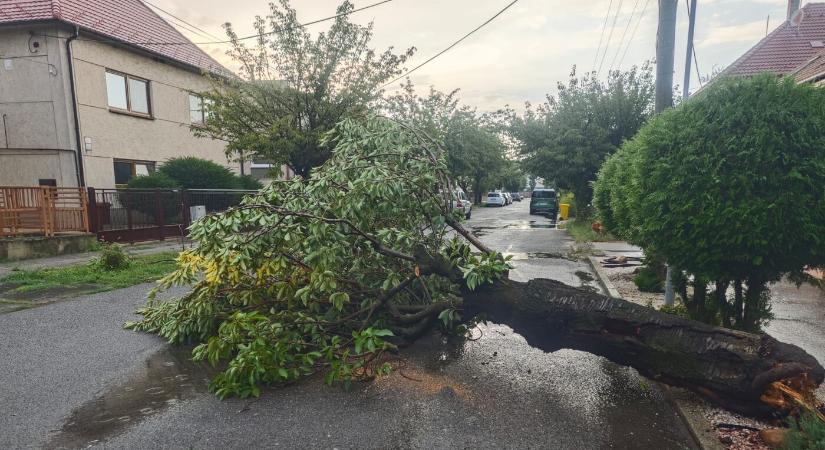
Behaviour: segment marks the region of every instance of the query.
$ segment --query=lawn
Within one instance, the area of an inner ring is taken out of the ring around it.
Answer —
[[[577,242],[592,242],[613,241],[617,239],[611,234],[606,232],[598,233],[592,229],[591,221],[572,219],[565,223],[564,227]]]
[[[86,264],[53,268],[32,270],[19,270],[0,279],[0,285],[15,286],[5,294],[20,294],[59,289],[68,289],[80,287],[89,287],[84,292],[100,292],[123,288],[142,283],[156,280],[168,273],[174,268],[176,252],[165,252],[156,254],[132,257],[130,265],[124,269],[107,271],[91,263]]]

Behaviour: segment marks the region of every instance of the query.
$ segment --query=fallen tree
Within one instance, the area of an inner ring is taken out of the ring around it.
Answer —
[[[226,361],[226,368],[213,380],[212,389],[219,395],[259,395],[259,385],[291,381],[324,370],[328,383],[372,377],[392,369],[378,357],[401,342],[409,342],[441,323],[447,330],[463,332],[479,313],[511,326],[535,346],[549,351],[564,347],[596,353],[667,383],[688,387],[729,408],[751,414],[786,414],[800,402],[813,402],[812,390],[824,380],[825,372],[816,360],[799,348],[762,336],[715,328],[547,280],[520,283],[507,279],[508,258],[490,249],[460,225],[460,214],[452,211],[452,188],[440,147],[420,131],[384,118],[371,117],[358,121],[343,121],[327,138],[334,147],[333,157],[305,180],[291,180],[269,186],[233,210],[197,221],[189,234],[199,245],[178,256],[179,269],[161,281],[161,289],[177,284],[194,285],[189,293],[172,302],[149,301],[140,322],[127,324],[128,328],[157,333],[173,342],[196,341],[195,360]]]

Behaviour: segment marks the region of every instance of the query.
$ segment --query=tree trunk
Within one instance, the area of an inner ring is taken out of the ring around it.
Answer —
[[[642,374],[665,383],[690,389],[729,409],[746,414],[763,416],[788,414],[790,408],[760,400],[775,381],[804,380],[812,390],[824,380],[825,370],[814,358],[798,347],[780,342],[770,336],[753,334],[715,327],[667,314],[622,300],[588,292],[552,280],[537,279],[524,283],[507,279],[463,293],[465,312],[472,315],[482,313],[491,320],[508,325],[525,338],[531,346],[548,351],[567,348],[580,350],[603,356],[616,363],[633,367]]]

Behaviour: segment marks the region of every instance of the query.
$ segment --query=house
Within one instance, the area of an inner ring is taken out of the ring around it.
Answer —
[[[793,77],[800,82],[817,82],[825,78],[825,3],[809,3],[800,9],[798,0],[788,0],[788,15],[785,21],[748,51],[721,72],[720,76],[749,76],[764,72]]]
[[[240,173],[240,164],[226,160],[224,142],[194,137],[189,126],[204,121],[203,99],[198,95],[212,86],[203,73],[232,76],[227,70],[139,0],[2,0],[0,4],[0,179],[0,185],[45,185],[111,188],[127,183],[132,177],[149,173],[169,158],[188,155],[209,159]]]

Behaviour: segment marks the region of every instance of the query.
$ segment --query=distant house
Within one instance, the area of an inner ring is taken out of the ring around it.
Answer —
[[[224,142],[193,137],[189,125],[201,123],[206,115],[200,94],[211,87],[204,72],[229,76],[227,70],[139,0],[1,0],[0,6],[0,185],[39,185],[113,187],[127,183],[134,176],[150,173],[167,159],[178,156],[191,155],[215,161],[239,173],[240,165],[227,161]]]
[[[809,3],[799,10],[799,0],[789,0],[787,20],[774,30],[719,74],[722,76],[747,76],[765,72],[783,76],[791,76],[800,82],[821,82],[825,77],[825,3]]]

